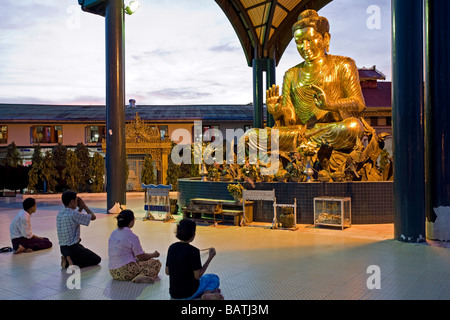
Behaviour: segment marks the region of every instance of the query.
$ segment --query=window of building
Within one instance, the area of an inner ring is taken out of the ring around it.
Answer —
[[[378,117],[371,117],[370,120],[371,121],[370,125],[373,126],[378,126]]]
[[[210,126],[203,126],[203,141],[208,142],[214,142],[216,137],[215,138],[214,130],[218,130],[219,132],[219,126],[217,125],[214,125]],[[213,130],[210,130],[211,129]],[[208,131],[209,130],[211,131]]]
[[[87,126],[85,129],[85,142],[88,143],[101,143],[102,139],[106,139],[106,127],[104,126]]]
[[[166,125],[163,125],[159,126],[161,140],[166,140],[167,137],[168,139],[168,126]]]
[[[392,124],[392,118],[390,117],[386,117],[386,124],[387,126],[391,126]]]
[[[63,139],[62,126],[32,126],[31,129],[31,135],[30,133],[31,139],[31,143],[62,143]]]
[[[8,129],[6,125],[0,125],[0,143],[3,144],[7,144],[8,136]]]

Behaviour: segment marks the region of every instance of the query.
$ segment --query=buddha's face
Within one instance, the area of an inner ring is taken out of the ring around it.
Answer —
[[[310,62],[315,60],[324,56],[329,45],[330,36],[327,34],[324,36],[313,28],[310,27],[308,28],[299,29],[294,32],[294,37],[297,47],[298,51],[302,57],[306,62]]]

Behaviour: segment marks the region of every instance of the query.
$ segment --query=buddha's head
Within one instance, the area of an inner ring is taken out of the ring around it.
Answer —
[[[310,62],[322,57],[329,51],[330,38],[331,38],[329,31],[329,25],[328,20],[324,17],[319,16],[315,10],[305,10],[299,15],[298,20],[294,25],[292,29],[293,34],[297,47],[298,51],[305,61]]]

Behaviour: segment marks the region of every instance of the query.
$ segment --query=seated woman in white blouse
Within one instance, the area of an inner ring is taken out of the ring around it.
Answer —
[[[153,283],[155,280],[161,268],[161,262],[156,259],[160,254],[156,251],[152,253],[145,253],[141,246],[138,236],[134,234],[131,230],[135,222],[134,212],[130,210],[124,210],[117,215],[118,228],[113,231],[110,236],[108,245],[109,263],[110,274],[115,280],[139,282]]]

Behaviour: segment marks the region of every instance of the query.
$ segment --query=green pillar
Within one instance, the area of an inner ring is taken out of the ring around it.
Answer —
[[[126,183],[125,179],[126,161],[125,132],[125,95],[124,30],[124,5],[123,0],[109,0],[107,3],[105,19],[106,45],[106,154],[107,199],[107,210],[111,209],[115,203],[126,204]]]
[[[273,59],[266,59],[266,83],[267,89],[269,88],[274,84],[276,84],[276,67],[275,60]],[[272,127],[276,124],[273,117],[270,113],[266,111],[266,127]]]
[[[263,107],[265,102],[264,97],[265,90],[273,84],[275,84],[276,74],[275,62],[274,59],[262,58],[258,58],[252,60],[253,74],[253,95],[254,117],[254,121],[253,128],[264,128],[264,114]],[[271,127],[274,125],[274,120],[272,116],[266,111],[267,121],[266,126]],[[266,72],[266,86],[267,87],[263,88],[263,73]]]
[[[263,59],[253,59],[252,63],[253,69],[253,105],[254,109],[253,114],[253,128],[263,128],[264,117],[263,112],[263,101],[264,97],[263,92],[263,69],[264,71]]]
[[[408,242],[419,242],[425,240],[425,210],[424,135],[423,50],[423,0],[392,0],[392,110],[393,132],[394,170],[394,237],[398,240]]]
[[[450,224],[441,218],[450,213],[450,92],[450,85],[448,78],[450,71],[450,34],[448,30],[448,19],[450,15],[450,1],[441,1],[425,0],[426,47],[425,106],[425,145],[426,155],[425,159],[426,177],[425,181],[426,191],[426,220],[427,238],[434,240],[446,241],[450,240],[449,235]],[[437,214],[442,215],[440,220]]]

